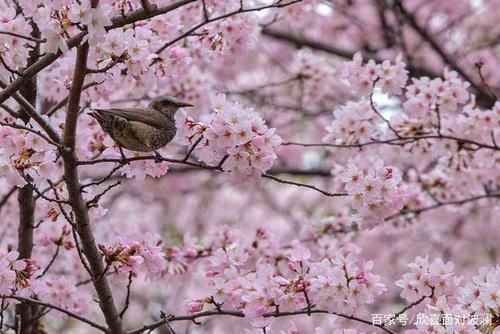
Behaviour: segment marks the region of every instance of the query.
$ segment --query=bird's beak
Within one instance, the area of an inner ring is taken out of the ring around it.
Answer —
[[[182,102],[182,101],[176,104],[178,105],[176,106],[181,107],[193,107],[193,105],[189,103],[185,102]]]

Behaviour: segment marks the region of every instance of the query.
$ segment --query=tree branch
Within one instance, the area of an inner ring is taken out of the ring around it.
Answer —
[[[495,143],[492,145],[454,136],[446,135],[421,135],[423,136],[393,138],[385,140],[378,140],[374,139],[371,141],[363,143],[343,144],[319,143],[310,143],[288,142],[280,144],[286,146],[291,145],[307,147],[323,147],[346,148],[361,148],[366,146],[386,144],[388,145],[403,146],[409,143],[417,142],[421,140],[428,140],[432,139],[445,140],[451,140],[456,142],[460,145],[469,144],[478,148],[461,146],[463,149],[470,150],[476,150],[481,148],[495,150],[500,150],[500,146]]]
[[[58,143],[60,142],[60,138],[58,134],[54,128],[40,115],[29,101],[16,91],[11,95],[19,104],[28,115],[45,131],[51,140]],[[0,80],[0,87],[5,89],[0,92],[0,96],[8,87],[6,83]]]
[[[59,143],[55,142],[41,132],[29,127],[20,125],[19,124],[6,122],[0,121],[0,125],[10,127],[16,129],[24,130],[33,133],[37,135],[49,143],[59,148],[62,146]]]
[[[137,157],[131,157],[124,160],[122,159],[101,159],[78,161],[78,165],[91,165],[103,163],[126,163],[134,161],[151,160],[160,161],[164,161],[176,164],[186,165],[202,169],[210,170],[215,171],[224,172],[222,168],[222,163],[217,166],[211,166],[201,163],[197,163],[183,160],[162,157],[152,156],[139,156]],[[269,173],[267,174],[262,174],[261,177],[267,178],[280,183],[293,185],[301,187],[305,187],[314,190],[323,194],[324,195],[332,197],[343,196],[347,196],[347,193],[332,193],[321,189],[314,186],[302,183],[284,180],[274,176]]]
[[[99,304],[111,334],[123,334],[122,322],[117,310],[109,283],[104,273],[104,266],[101,255],[98,250],[91,227],[88,212],[88,208],[83,198],[81,191],[81,185],[79,180],[77,159],[75,151],[76,132],[81,94],[84,84],[89,45],[86,43],[78,47],[77,51],[75,68],[69,96],[64,132],[63,141],[66,148],[62,151],[62,155],[64,163],[64,177],[68,191],[69,201],[74,213],[76,225],[76,229],[81,240],[82,250],[88,261],[88,265],[91,271],[93,282],[99,300]],[[97,0],[92,1],[92,7],[97,7]]]
[[[306,47],[319,51],[325,52],[343,58],[351,60],[353,57],[356,51],[347,50],[335,47],[335,46],[303,37],[296,34],[275,29],[269,27],[265,27],[260,31],[264,35],[279,40],[292,44],[299,48]],[[412,64],[408,64],[408,69],[413,76],[422,76],[424,75],[433,78],[440,75],[425,68],[416,66]],[[366,52],[366,51],[362,53],[364,59],[373,59],[377,62],[383,61],[374,53]]]
[[[269,5],[266,5],[258,7],[245,9],[244,8],[240,8],[231,12],[216,17],[205,19],[201,22],[193,26],[189,29],[172,40],[166,43],[161,47],[154,52],[158,55],[170,46],[190,35],[197,30],[202,27],[210,23],[217,21],[236,15],[249,12],[258,11],[271,8],[279,8],[289,6],[302,1],[303,0],[292,0],[283,4],[283,1],[278,1]]]
[[[295,185],[293,186],[304,187],[309,188],[321,193],[326,196],[333,197],[348,196],[348,194],[346,193],[332,193],[321,189],[311,185],[292,181],[284,180],[269,174],[263,174],[262,177],[274,180],[275,181],[284,184]]]
[[[19,34],[14,32],[6,31],[0,31],[0,34],[14,36],[12,37],[17,37],[23,39],[33,42],[38,43],[45,43],[47,39],[43,38],[36,38],[32,36],[30,36]]]
[[[454,205],[461,205],[466,203],[488,198],[500,198],[500,193],[489,193],[491,194],[486,194],[474,196],[468,198],[451,201],[445,202],[440,202],[436,204],[424,207],[403,209],[397,213],[385,218],[386,221],[405,215],[412,214],[416,216],[423,212],[435,209],[440,207]]]
[[[478,94],[478,100],[484,101],[485,107],[490,108],[495,103],[495,99],[490,96],[488,92],[474,81],[470,75],[466,73],[442,47],[431,35],[428,31],[417,22],[417,20],[413,14],[406,10],[401,0],[395,0],[395,7],[399,10],[410,26],[419,34],[422,39],[426,41],[441,58],[443,62],[461,75],[465,80],[469,82],[474,89]]]
[[[70,317],[85,323],[103,332],[108,333],[107,329],[103,326],[96,323],[73,312],[58,306],[40,301],[33,299],[22,297],[16,296],[0,295],[0,299],[1,298],[16,300],[30,304],[35,305],[43,306],[60,312],[65,314]]]
[[[32,257],[35,207],[34,188],[29,182],[18,190],[19,217],[18,232],[18,243],[19,259],[29,259]],[[43,120],[33,106],[37,103],[37,90],[36,75],[29,80],[24,85],[14,98],[16,99],[23,109],[18,111],[21,118],[27,125],[32,117],[42,128],[46,127],[49,135],[57,135],[50,125]],[[32,315],[36,313],[36,307],[23,303],[21,303],[15,307],[16,330],[24,334],[33,334],[37,325],[31,321]],[[36,62],[40,56],[40,45],[37,43],[35,48],[29,52],[29,56],[27,60],[28,66]],[[36,24],[32,20],[30,24],[32,29],[31,37],[39,38],[41,34]]]
[[[0,93],[0,103],[2,103],[17,92],[22,86],[38,73],[53,63],[63,54],[60,50],[56,53],[51,53],[42,57],[23,71],[23,76],[18,78],[8,85],[0,87],[5,88]],[[195,2],[199,0],[181,0],[158,9],[148,12],[143,8],[134,11],[126,16],[117,16],[112,19],[112,25],[106,28],[107,31],[143,20],[167,13],[190,3]],[[76,48],[87,34],[87,31],[82,31],[67,41],[68,49]]]
[[[15,192],[17,189],[17,187],[15,186],[13,187],[11,187],[7,192],[7,193],[0,198],[0,211],[6,203],[7,203],[10,198]]]
[[[234,317],[245,318],[245,316],[242,312],[221,310],[214,310],[212,311],[207,311],[196,313],[190,315],[176,316],[172,315],[164,317],[165,318],[152,324],[143,326],[144,327],[129,332],[129,334],[139,334],[147,331],[151,331],[166,324],[177,321],[195,321],[199,318],[211,316],[225,315]],[[272,312],[263,314],[263,318],[273,318],[298,315],[321,314],[326,314],[335,315],[346,319],[355,321],[374,327],[376,327],[390,334],[397,334],[394,332],[386,328],[382,325],[374,324],[370,321],[352,315],[348,315],[324,310],[307,309],[303,310],[288,312]]]
[[[66,105],[69,99],[69,95],[67,96],[58,102],[50,109],[45,113],[44,114],[50,117],[51,116],[60,109]],[[82,87],[82,91],[100,84],[103,82],[98,82],[94,81],[85,85]]]
[[[128,278],[127,291],[124,306],[122,310],[119,315],[121,319],[123,317],[128,309],[130,302],[131,291],[131,287],[133,282],[133,271],[130,271],[129,274]]]

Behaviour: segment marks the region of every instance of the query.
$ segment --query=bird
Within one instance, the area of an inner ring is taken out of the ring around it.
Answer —
[[[92,108],[89,115],[97,120],[104,132],[110,135],[117,145],[119,149],[123,161],[127,163],[127,159],[122,148],[137,152],[155,152],[155,162],[161,162],[162,157],[157,151],[171,142],[175,135],[177,130],[174,117],[179,108],[188,107],[193,107],[192,103],[184,102],[170,95],[163,95],[152,100],[146,108],[116,108],[104,109]]]

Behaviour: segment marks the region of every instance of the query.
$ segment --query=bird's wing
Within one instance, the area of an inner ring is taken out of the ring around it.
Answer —
[[[167,117],[163,115],[159,112],[153,109],[147,108],[142,109],[140,108],[113,108],[111,109],[92,109],[96,111],[96,112],[111,116],[118,116],[126,119],[129,121],[135,121],[139,122],[161,129],[167,128],[171,126],[171,121]]]

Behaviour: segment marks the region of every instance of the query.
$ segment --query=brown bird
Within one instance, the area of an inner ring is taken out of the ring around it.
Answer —
[[[126,161],[126,157],[123,152],[122,148],[139,152],[154,152],[160,162],[162,157],[156,151],[171,142],[176,133],[176,129],[174,117],[178,109],[182,107],[192,107],[193,105],[189,103],[181,101],[171,96],[165,95],[155,99],[149,104],[147,108],[122,108],[100,109],[93,109],[89,115],[95,118],[99,123],[104,131],[109,134],[116,143],[120,151],[123,160]]]

